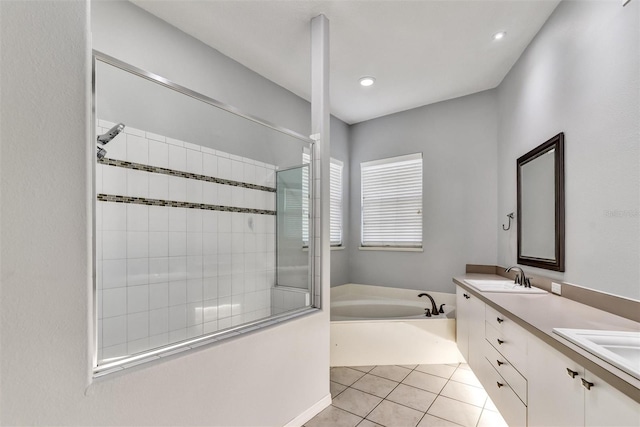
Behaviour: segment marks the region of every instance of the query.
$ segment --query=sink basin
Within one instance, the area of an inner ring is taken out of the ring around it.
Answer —
[[[553,332],[581,347],[587,351],[606,361],[640,380],[640,331],[609,331],[576,329],[554,328]]]
[[[467,279],[463,281],[478,291],[487,292],[519,293],[522,294],[546,294],[547,291],[534,287],[530,288],[526,288],[523,286],[516,284],[511,280],[477,280]]]

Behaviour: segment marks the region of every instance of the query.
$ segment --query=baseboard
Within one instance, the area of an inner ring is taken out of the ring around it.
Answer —
[[[287,423],[284,427],[300,427],[330,405],[332,401],[331,394],[327,394],[326,396],[299,415]]]

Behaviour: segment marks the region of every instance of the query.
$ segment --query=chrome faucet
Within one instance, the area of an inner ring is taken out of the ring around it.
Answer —
[[[519,270],[520,271],[520,275],[516,274],[515,278],[514,283],[524,286],[526,288],[531,288],[530,279],[526,277],[524,272],[520,267],[516,266],[511,266],[505,270],[505,272],[509,272],[513,269]]]
[[[426,312],[427,310],[426,317],[430,317],[431,312],[433,315],[437,315],[440,313],[444,313],[444,309],[443,311],[442,308],[439,310],[433,298],[427,293],[420,293],[417,297],[421,297],[425,296],[429,298],[432,304],[432,307],[430,311],[427,307]]]

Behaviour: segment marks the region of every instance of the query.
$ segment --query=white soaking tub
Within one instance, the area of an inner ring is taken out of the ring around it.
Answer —
[[[428,292],[434,299],[439,308],[444,303],[444,314],[425,318],[425,308],[432,308],[431,301],[426,297],[419,298],[417,295],[426,291],[354,284],[347,284],[331,288],[331,366],[405,365],[416,364],[455,363],[464,361],[456,346],[455,305],[455,294],[436,292]]]

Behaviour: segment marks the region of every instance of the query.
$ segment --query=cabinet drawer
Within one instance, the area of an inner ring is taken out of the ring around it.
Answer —
[[[484,363],[478,374],[480,381],[505,420],[510,427],[527,426],[527,408],[507,382],[493,367],[488,359],[484,359]]]
[[[485,356],[494,368],[506,381],[518,396],[522,402],[527,403],[527,381],[511,363],[511,362],[498,352],[489,342],[485,341]]]
[[[500,331],[496,329],[489,323],[485,323],[485,336],[487,341],[506,358],[525,376],[527,375],[526,371],[526,331],[522,330],[521,332],[514,328],[510,328],[506,331]]]

